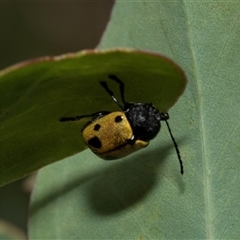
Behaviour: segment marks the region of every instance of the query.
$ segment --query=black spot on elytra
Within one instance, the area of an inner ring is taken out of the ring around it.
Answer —
[[[101,125],[97,124],[94,126],[94,130],[97,131],[100,129]]]
[[[116,116],[115,119],[116,124],[117,122],[121,122],[123,120],[122,116]]]
[[[96,148],[101,148],[102,145],[101,142],[98,137],[94,136],[96,137],[94,137],[89,140],[88,139],[88,144],[93,147]]]

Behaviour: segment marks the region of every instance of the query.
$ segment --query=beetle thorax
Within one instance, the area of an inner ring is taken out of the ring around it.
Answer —
[[[137,139],[148,141],[152,139],[157,135],[160,130],[161,124],[160,125],[161,116],[159,111],[150,103],[129,103],[129,104],[125,106],[124,111],[133,130],[134,137]]]

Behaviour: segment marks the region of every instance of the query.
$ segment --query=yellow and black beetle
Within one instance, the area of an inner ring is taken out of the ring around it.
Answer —
[[[60,119],[61,122],[70,121],[76,121],[82,118],[92,117],[92,120],[86,124],[82,131],[83,138],[87,146],[98,156],[106,160],[111,160],[124,157],[142,148],[146,147],[149,143],[149,141],[156,137],[161,127],[160,121],[165,121],[174,144],[178,157],[180,165],[181,174],[183,174],[183,165],[178,147],[174,138],[171,132],[171,130],[167,121],[169,117],[168,113],[159,112],[152,103],[144,103],[126,102],[124,98],[124,83],[114,75],[109,75],[109,78],[115,81],[119,84],[123,106],[121,106],[112,91],[108,87],[107,83],[104,81],[99,82],[101,85],[112,98],[120,108],[123,111],[110,112],[106,111],[102,111],[87,115],[71,117],[64,117]]]

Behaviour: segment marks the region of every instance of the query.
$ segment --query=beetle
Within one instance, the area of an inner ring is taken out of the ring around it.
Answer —
[[[101,111],[86,115],[71,117],[64,117],[60,118],[60,122],[75,121],[85,118],[92,117],[92,120],[85,125],[82,130],[82,136],[86,145],[98,156],[106,160],[111,160],[124,157],[149,145],[150,140],[154,139],[159,132],[161,127],[161,121],[165,121],[176,150],[179,161],[181,174],[184,174],[183,164],[177,144],[172,134],[170,127],[168,123],[169,115],[168,113],[160,112],[152,103],[148,103],[126,102],[124,96],[124,84],[116,75],[109,75],[108,78],[119,84],[121,98],[123,105],[120,104],[114,94],[109,88],[106,81],[101,81],[100,84],[111,97],[121,110],[112,112],[108,111]]]

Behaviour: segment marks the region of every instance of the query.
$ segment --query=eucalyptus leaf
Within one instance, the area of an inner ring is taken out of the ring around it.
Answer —
[[[136,50],[117,49],[107,51],[95,51],[91,50],[59,57],[38,59],[17,65],[3,71],[0,78],[0,100],[1,104],[0,127],[1,136],[0,141],[0,185],[4,184],[26,175],[46,165],[82,151],[86,148],[81,136],[81,130],[89,119],[85,119],[72,123],[63,123],[58,120],[63,117],[89,114],[103,110],[110,111],[118,108],[98,82],[103,80],[109,81],[109,85],[120,98],[118,85],[108,78],[109,74],[114,74],[124,81],[126,90],[126,101],[152,101],[160,111],[166,112],[174,104],[185,88],[186,80],[183,71],[174,63],[164,56]],[[148,84],[144,85],[147,78]]]
[[[240,95],[240,60],[240,23],[239,19],[240,1],[186,1],[142,1],[132,2],[117,1],[109,24],[99,47],[104,48],[123,46],[146,49],[162,53],[170,57],[182,66],[187,75],[188,81],[187,89],[174,107],[169,111],[172,130],[181,151],[185,169],[184,177],[180,175],[175,151],[166,128],[162,127],[161,133],[150,144],[147,148],[117,162],[105,162],[98,159],[89,150],[43,169],[39,174],[31,208],[30,231],[30,238],[73,239],[240,239],[240,190],[239,165],[240,153],[240,113],[239,109]],[[149,79],[145,79],[143,90],[149,83]],[[136,90],[126,87],[131,93]]]
[[[13,240],[20,239],[24,240],[27,239],[27,238],[23,232],[22,230],[11,224],[5,221],[1,220],[0,221],[0,240]]]

